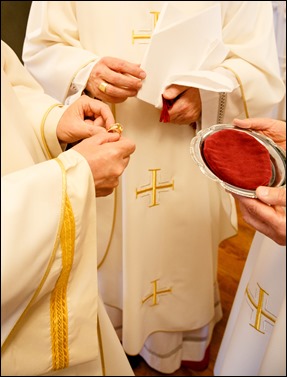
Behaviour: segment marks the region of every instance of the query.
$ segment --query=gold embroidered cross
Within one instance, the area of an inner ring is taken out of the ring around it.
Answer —
[[[174,181],[172,180],[171,182],[167,183],[157,183],[157,171],[162,170],[160,169],[150,169],[148,170],[152,172],[152,184],[149,186],[141,189],[137,189],[136,192],[136,197],[137,199],[138,195],[148,193],[146,192],[151,192],[151,203],[148,207],[152,207],[160,204],[157,201],[157,190],[161,190],[171,188],[173,191],[174,187]]]
[[[148,300],[152,298],[152,305],[150,306],[158,305],[157,296],[157,295],[165,293],[172,292],[172,289],[170,288],[163,289],[157,290],[157,283],[158,279],[155,280],[150,283],[153,284],[153,292],[147,296],[143,299],[142,298],[142,303],[144,303]]]
[[[258,283],[257,284],[259,288],[258,302],[256,303],[252,296],[247,286],[246,291],[246,293],[248,298],[251,305],[256,311],[255,321],[254,324],[250,323],[250,325],[258,331],[264,334],[264,333],[261,329],[261,323],[264,318],[270,321],[272,325],[274,325],[276,321],[276,317],[267,311],[266,307],[266,303],[264,306],[264,295],[269,295],[265,290],[260,287]]]
[[[141,32],[135,33],[133,29],[132,31],[132,42],[134,45],[135,40],[148,39],[150,39],[152,34],[152,30],[151,32],[146,34],[145,32]],[[155,27],[156,23],[157,23],[160,12],[154,11],[152,11],[149,13],[153,15],[153,27]]]

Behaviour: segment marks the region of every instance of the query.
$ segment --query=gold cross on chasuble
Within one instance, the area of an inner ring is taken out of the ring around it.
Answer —
[[[246,292],[249,304],[252,308],[254,310],[256,310],[255,320],[254,323],[250,323],[250,327],[251,326],[256,330],[265,335],[264,331],[261,330],[263,326],[262,327],[262,322],[267,320],[268,323],[273,326],[274,325],[276,321],[276,317],[272,314],[270,313],[266,307],[266,299],[263,298],[270,295],[265,291],[265,290],[260,287],[258,283],[257,284],[259,288],[258,300],[257,304],[247,286],[246,291]]]
[[[153,29],[151,30],[140,30],[136,32],[135,33],[133,29],[132,32],[132,42],[134,45],[135,40],[143,40],[150,39],[153,31]],[[149,13],[153,15],[153,28],[154,28],[158,20],[158,19],[160,12],[156,11],[152,11]]]
[[[153,285],[153,292],[142,299],[142,303],[144,303],[150,299],[152,298],[152,302],[151,306],[158,305],[157,295],[166,293],[170,293],[172,292],[172,288],[160,289],[158,291],[157,286],[158,279],[155,280],[150,283]]]
[[[157,180],[157,172],[161,170],[162,169],[150,169],[148,170],[152,172],[152,182],[150,186],[145,187],[141,189],[137,189],[136,192],[136,198],[138,198],[138,195],[145,194],[149,192],[151,192],[151,204],[148,206],[151,207],[159,205],[157,201],[157,190],[165,190],[170,188],[170,189],[174,190],[174,181],[172,180],[171,182],[165,183],[158,183]]]

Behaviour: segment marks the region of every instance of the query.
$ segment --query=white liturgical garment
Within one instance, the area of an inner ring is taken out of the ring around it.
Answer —
[[[114,329],[98,294],[97,258],[96,213],[94,181],[89,167],[85,159],[72,149],[63,153],[56,135],[56,127],[63,112],[57,101],[46,95],[24,68],[14,53],[5,43],[1,41],[1,231],[1,376],[61,375],[65,376],[134,375]]]
[[[222,316],[217,280],[217,259],[218,243],[236,233],[237,227],[236,209],[233,198],[217,185],[202,174],[191,158],[189,151],[190,141],[196,133],[192,126],[160,123],[160,109],[135,97],[113,106],[116,121],[124,126],[124,135],[136,142],[136,149],[124,174],[115,196],[97,200],[99,256],[98,260],[99,288],[111,319],[121,338],[124,349],[130,355],[141,354],[152,367],[164,373],[173,373],[180,365],[182,360],[202,361],[211,339],[213,328]],[[106,56],[115,57],[141,64],[148,48],[159,15],[165,5],[164,1],[95,1],[57,2],[32,2],[23,54],[25,65],[46,90],[62,101],[73,101],[84,90],[90,71],[100,58]],[[225,93],[201,89],[202,115],[196,127],[208,127],[217,123],[229,123],[236,117],[246,117],[246,103],[250,116],[262,116],[271,111],[284,95],[284,86],[280,78],[273,28],[272,5],[268,2],[224,2],[220,3],[222,41],[227,54],[220,65],[208,71],[224,76],[225,80],[232,83],[234,90]],[[171,5],[189,18],[219,3],[198,1],[171,1]],[[170,55],[183,36],[168,41]],[[162,68],[156,64],[153,69],[157,72]],[[188,47],[185,58],[191,59]]]
[[[280,246],[260,233],[256,233],[244,268],[221,345],[215,365],[215,376],[256,376],[260,375],[273,376],[286,376],[286,247]]]

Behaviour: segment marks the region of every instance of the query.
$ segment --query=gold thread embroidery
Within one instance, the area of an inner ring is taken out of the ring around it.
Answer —
[[[75,241],[75,222],[72,207],[65,189],[65,198],[64,219],[60,237],[62,252],[62,270],[53,291],[51,295],[50,306],[51,336],[53,370],[57,370],[69,367],[68,331],[68,321],[67,298],[67,291],[68,281],[73,264]],[[59,159],[58,161],[63,171],[64,167]],[[65,170],[63,174],[66,179]]]
[[[158,304],[157,295],[167,293],[171,293],[172,291],[172,289],[171,288],[161,289],[157,290],[157,283],[159,279],[155,279],[157,280],[151,281],[151,283],[153,286],[153,292],[147,296],[143,299],[142,298],[142,303],[144,303],[150,299],[152,298],[152,302],[151,306],[159,305]]]
[[[160,12],[158,11],[151,11],[150,14],[151,14],[155,17],[153,17],[154,23],[154,27],[156,26],[159,16]]]
[[[53,108],[58,107],[63,107],[63,105],[58,103],[53,105],[45,112],[45,113],[42,120],[41,125],[41,137],[45,150],[46,153],[49,159],[52,159],[53,157],[49,149],[45,136],[44,128],[47,117]]]
[[[132,39],[133,45],[135,40],[144,39],[149,39],[151,38],[151,34],[135,34],[133,30],[132,33]]]
[[[162,169],[150,169],[148,170],[152,172],[152,184],[149,186],[142,189],[136,189],[136,198],[138,198],[138,195],[146,193],[150,191],[151,191],[151,204],[148,206],[151,207],[159,205],[157,201],[157,190],[163,189],[170,188],[174,191],[174,180],[173,180],[169,183],[157,183],[157,171],[159,171]]]
[[[245,117],[248,118],[249,118],[249,114],[247,106],[247,103],[244,91],[243,84],[240,78],[235,71],[231,68],[223,65],[222,67],[229,70],[233,73],[239,84],[241,94],[243,102],[244,109],[245,113]]]
[[[1,352],[4,353],[8,346],[11,342],[19,329],[26,315],[38,296],[51,270],[59,244],[60,240],[60,235],[62,227],[64,216],[64,204],[65,186],[63,183],[62,194],[62,201],[60,219],[58,228],[53,248],[52,253],[45,272],[42,279],[33,296],[25,309],[14,326],[5,340],[1,348]]]
[[[252,297],[248,288],[247,286],[246,291],[246,293],[249,300],[252,306],[256,311],[256,315],[254,324],[250,324],[253,328],[263,334],[265,333],[260,329],[261,328],[261,324],[262,318],[263,316],[273,323],[274,325],[276,321],[276,317],[271,314],[270,314],[263,308],[264,302],[264,295],[269,295],[265,290],[260,287],[258,283],[257,283],[259,290],[258,303],[255,302]]]
[[[132,42],[134,45],[135,40],[139,40],[150,39],[152,35],[152,32],[148,34],[140,33],[138,33],[136,34],[133,29],[132,32]],[[153,15],[153,26],[155,27],[158,20],[158,19],[160,12],[156,11],[152,11],[149,13]]]

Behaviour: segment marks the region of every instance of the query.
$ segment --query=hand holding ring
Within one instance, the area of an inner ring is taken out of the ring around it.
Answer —
[[[116,132],[120,134],[120,136],[123,130],[123,128],[121,124],[119,123],[114,123],[114,125],[113,123],[107,131],[108,132]]]

